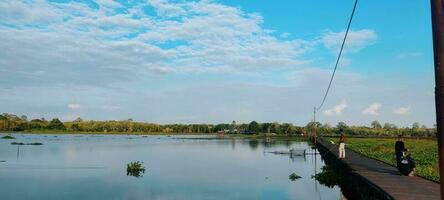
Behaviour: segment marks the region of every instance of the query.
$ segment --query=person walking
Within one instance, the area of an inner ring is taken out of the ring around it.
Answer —
[[[339,159],[345,159],[345,136],[342,130],[340,130],[341,134],[340,132],[339,145]]]
[[[397,167],[399,168],[401,162],[403,158],[405,150],[406,150],[405,147],[402,135],[398,135],[397,142],[396,140],[395,147],[395,151]]]

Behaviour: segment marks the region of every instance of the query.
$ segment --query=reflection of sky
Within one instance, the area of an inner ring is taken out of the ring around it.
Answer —
[[[30,197],[37,199],[172,199],[315,199],[321,194],[323,199],[337,199],[339,192],[338,188],[329,189],[318,184],[319,194],[315,192],[315,182],[311,177],[314,172],[314,158],[309,155],[306,159],[300,158],[292,160],[287,156],[264,153],[271,151],[287,151],[291,148],[300,149],[309,148],[306,142],[287,143],[274,141],[268,145],[262,141],[236,140],[221,140],[181,139],[156,136],[117,136],[95,137],[91,135],[80,137],[73,135],[63,135],[56,138],[51,135],[16,135],[17,142],[43,142],[43,146],[21,146],[19,157],[17,161],[17,146],[8,144],[13,140],[0,140],[0,160],[7,160],[0,164],[0,193],[7,199],[22,197]],[[143,161],[147,170],[142,178],[127,177],[125,168],[128,161]],[[292,182],[287,177],[294,172],[301,176],[299,180]],[[317,155],[317,170],[319,171],[323,163]]]

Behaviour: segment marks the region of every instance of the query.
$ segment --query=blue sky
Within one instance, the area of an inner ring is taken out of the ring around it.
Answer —
[[[58,117],[64,120],[71,120],[77,117],[96,120],[127,119],[160,123],[224,123],[232,121],[289,122],[304,125],[312,118],[312,108],[320,103],[334,63],[354,0],[317,3],[309,0],[256,1],[242,0],[224,1],[110,0],[85,0],[81,1],[59,0],[8,0],[0,2],[0,72],[0,111],[27,115],[31,118],[43,117],[47,118]],[[367,125],[374,120],[408,126],[415,122],[431,126],[435,123],[433,86],[433,64],[429,4],[421,1],[389,1],[375,0],[359,2],[345,50],[331,93],[318,117],[321,122],[335,125],[339,120],[354,125]]]

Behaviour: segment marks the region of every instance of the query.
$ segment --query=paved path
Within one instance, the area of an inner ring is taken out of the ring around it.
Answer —
[[[419,177],[399,176],[398,170],[394,167],[379,161],[367,157],[348,149],[346,151],[346,157],[344,161],[353,171],[355,173],[363,177],[376,187],[385,192],[394,199],[407,200],[417,200],[436,199],[440,199],[440,189],[439,184]],[[319,138],[318,143],[328,149],[334,156],[338,157],[338,146]]]

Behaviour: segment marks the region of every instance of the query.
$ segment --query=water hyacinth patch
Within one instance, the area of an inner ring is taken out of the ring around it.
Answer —
[[[294,181],[301,178],[300,176],[295,173],[293,173],[289,175],[289,179],[292,181]]]
[[[137,177],[142,177],[145,171],[145,167],[141,164],[143,164],[143,162],[137,161],[135,162],[131,162],[127,164],[127,176],[133,176],[139,178]]]

